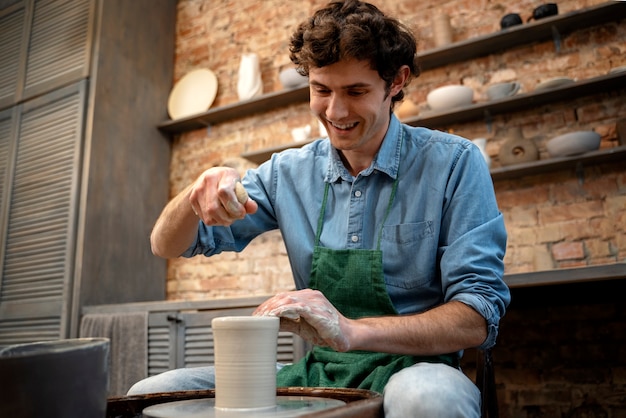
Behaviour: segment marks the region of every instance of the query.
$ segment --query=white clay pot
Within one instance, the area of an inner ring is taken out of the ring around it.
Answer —
[[[215,407],[219,409],[256,409],[271,408],[276,406],[276,377],[277,343],[279,328],[279,318],[267,316],[229,316],[213,318],[212,325],[214,343],[215,365]]]

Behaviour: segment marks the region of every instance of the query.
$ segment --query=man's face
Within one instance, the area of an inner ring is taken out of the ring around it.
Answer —
[[[368,62],[353,60],[345,60],[334,64],[319,68],[312,67],[309,71],[310,93],[310,108],[323,124],[334,147],[345,153],[356,153],[373,157],[378,150],[387,130],[390,118],[391,97],[398,92],[393,85],[391,94],[387,93],[385,82],[376,71],[371,68]]]

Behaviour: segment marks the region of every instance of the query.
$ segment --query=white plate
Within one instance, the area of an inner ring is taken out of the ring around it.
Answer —
[[[556,77],[544,81],[540,83],[535,87],[535,91],[551,89],[555,88],[574,83],[576,81],[567,77]]]
[[[168,113],[172,119],[177,119],[204,112],[211,106],[216,96],[217,90],[217,77],[210,69],[198,69],[190,72],[184,76],[175,84],[170,93],[168,101]]]

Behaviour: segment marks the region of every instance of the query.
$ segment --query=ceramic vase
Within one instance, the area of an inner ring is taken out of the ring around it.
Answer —
[[[486,147],[487,139],[485,138],[477,138],[470,141],[472,142],[478,147],[488,167],[492,166],[491,165],[491,159],[487,152],[486,151]]]
[[[211,323],[213,332],[215,364],[215,406],[219,409],[259,409],[272,408],[276,406],[276,377],[277,343],[279,328],[279,318],[266,316],[230,316],[214,318]]]
[[[242,55],[238,72],[237,92],[239,100],[247,100],[262,94],[263,90],[259,60],[257,54],[253,53],[247,53]]]
[[[532,139],[528,138],[524,138],[521,128],[515,127],[509,130],[503,143],[499,151],[498,156],[501,165],[504,166],[528,162],[535,161],[539,158],[538,148]]]
[[[451,25],[450,18],[447,14],[438,14],[433,17],[432,24],[433,37],[434,43],[436,47],[441,47],[453,43],[453,29]]]

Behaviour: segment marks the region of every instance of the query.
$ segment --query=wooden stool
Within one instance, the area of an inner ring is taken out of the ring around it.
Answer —
[[[479,388],[481,392],[481,414],[482,418],[499,418],[498,409],[497,396],[495,384],[495,376],[492,357],[492,349],[485,350],[477,350],[476,367],[476,384]]]

